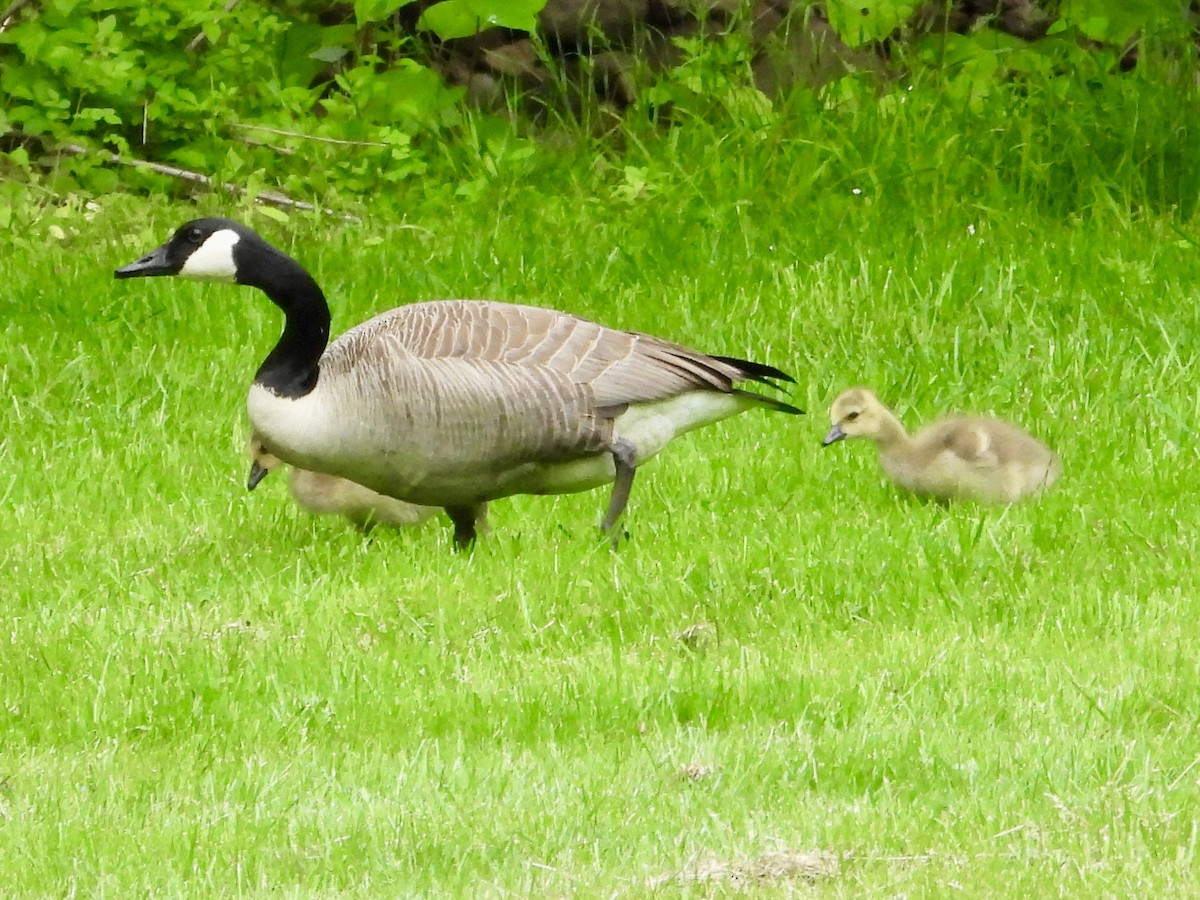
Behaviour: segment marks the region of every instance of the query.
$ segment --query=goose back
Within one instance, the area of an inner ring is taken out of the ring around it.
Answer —
[[[406,356],[424,361],[456,359],[478,366],[552,372],[575,384],[588,386],[598,408],[663,399],[691,389],[706,387],[727,392],[735,382],[746,380],[748,374],[731,359],[711,356],[646,334],[617,330],[552,309],[488,301],[444,300],[419,303],[393,309],[350,329],[331,345],[321,361],[322,375],[336,379],[362,368],[380,372]]]

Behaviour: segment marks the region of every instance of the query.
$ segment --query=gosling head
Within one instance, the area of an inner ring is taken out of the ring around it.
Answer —
[[[823,441],[824,447],[848,438],[864,437],[870,439],[877,438],[884,423],[882,404],[868,388],[856,387],[845,391],[836,398],[831,407],[830,414],[832,426]]]
[[[255,433],[250,438],[248,444],[248,452],[251,458],[251,466],[247,481],[247,490],[252,491],[273,470],[283,464],[281,460],[265,448],[259,435]]]
[[[114,274],[117,279],[176,275],[196,280],[235,283],[250,283],[238,275],[254,271],[259,264],[255,257],[267,253],[280,254],[248,227],[229,219],[221,218],[201,218],[189,222],[180,227],[166,243],[139,259],[116,270]]]

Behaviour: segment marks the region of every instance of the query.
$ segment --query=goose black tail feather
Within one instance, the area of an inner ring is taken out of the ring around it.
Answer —
[[[805,411],[788,403],[755,392],[738,389],[734,389],[733,394],[751,399],[757,404],[770,410],[795,415],[804,415]]]
[[[714,355],[713,358],[736,368],[748,379],[773,386],[772,381],[776,380],[794,384],[796,380],[784,372],[772,366],[732,357]]]

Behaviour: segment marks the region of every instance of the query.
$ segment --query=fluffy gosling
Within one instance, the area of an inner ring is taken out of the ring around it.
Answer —
[[[407,503],[379,494],[359,484],[340,477],[293,467],[289,475],[289,489],[298,506],[318,515],[343,515],[368,534],[376,525],[402,527],[419,525],[440,512],[438,508]],[[249,453],[252,461],[247,483],[247,490],[254,490],[266,475],[283,464],[281,460],[265,448],[259,435],[253,434],[249,442]]]
[[[1044,491],[1054,483],[1061,471],[1061,461],[1048,447],[1020,429],[998,419],[975,417],[950,417],[929,425],[910,437],[894,414],[868,389],[859,387],[847,390],[836,398],[830,410],[832,426],[823,441],[824,447],[847,438],[864,438],[875,442],[881,467],[896,484],[909,491],[941,500],[971,500],[987,503],[1012,503]]]

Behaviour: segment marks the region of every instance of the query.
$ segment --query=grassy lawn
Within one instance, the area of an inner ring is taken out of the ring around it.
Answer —
[[[614,554],[595,531],[607,493],[496,502],[491,536],[470,555],[451,554],[445,523],[366,539],[341,520],[312,518],[293,506],[280,474],[246,494],[244,391],[282,324],[277,310],[249,289],[166,280],[116,283],[110,272],[160,242],[196,208],[112,197],[93,215],[71,204],[30,209],[0,240],[4,337],[0,465],[0,873],[6,895],[221,895],[706,895],[752,884],[765,892],[841,895],[1192,896],[1200,886],[1200,508],[1197,503],[1200,256],[1187,217],[1164,205],[1113,202],[1106,172],[1071,170],[1071,199],[1054,202],[1015,178],[976,182],[972,170],[906,183],[903,133],[868,160],[837,156],[836,177],[812,175],[813,146],[797,139],[743,154],[715,147],[690,181],[674,147],[650,149],[634,170],[595,167],[424,202],[414,187],[410,212],[351,223],[249,221],[311,268],[332,301],[335,333],[391,305],[438,296],[482,296],[544,304],[725,354],[767,361],[795,374],[803,419],[751,413],[682,439],[639,474],[626,523],[630,539]],[[912,426],[950,410],[992,412],[1025,425],[1063,455],[1064,478],[1042,502],[1006,510],[915,503],[886,484],[867,444],[820,445],[832,396],[857,382],[871,385]],[[199,212],[231,212],[213,198]]]

